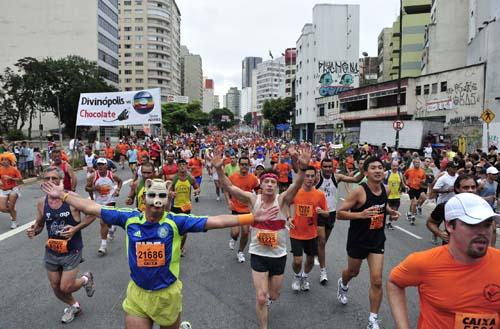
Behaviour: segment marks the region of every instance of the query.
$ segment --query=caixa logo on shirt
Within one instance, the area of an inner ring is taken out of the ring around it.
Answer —
[[[63,212],[59,213],[59,217],[61,218],[65,218],[70,216],[71,212],[69,211],[65,211],[67,212]],[[51,215],[52,214],[47,212],[46,215],[46,220],[52,220]]]
[[[500,286],[495,284],[490,284],[486,286],[485,286],[484,290],[483,290],[485,298],[489,301],[491,302],[495,302],[500,301]]]

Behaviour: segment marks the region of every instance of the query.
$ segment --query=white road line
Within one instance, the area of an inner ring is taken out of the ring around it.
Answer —
[[[397,225],[392,225],[397,229],[398,229],[403,232],[417,239],[422,240],[423,238]]]
[[[0,235],[0,241],[4,240],[19,233],[24,231],[36,222],[34,220],[30,222],[20,226],[7,232]]]
[[[2,241],[19,233],[24,231],[36,222],[34,220],[30,222],[22,225],[18,227],[15,229],[13,229],[0,235],[0,241]],[[124,185],[128,184],[132,182],[132,179],[129,179],[125,181],[124,180],[123,185]],[[87,198],[90,199],[90,197]]]

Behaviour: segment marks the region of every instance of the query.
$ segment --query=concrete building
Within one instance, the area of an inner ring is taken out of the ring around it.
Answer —
[[[262,58],[260,57],[245,57],[242,61],[242,89],[253,86],[252,85],[252,71],[256,68],[258,64],[262,63]]]
[[[296,75],[296,48],[287,48],[285,51],[285,77],[283,86],[284,88],[282,97],[294,97],[293,92],[294,90],[293,85]]]
[[[252,104],[253,108],[253,112],[257,112],[259,117],[266,100],[279,98],[280,88],[280,84],[284,81],[285,75],[285,64],[284,57],[280,57],[272,60],[265,61],[257,65],[257,69],[253,70],[252,91],[255,96],[255,103]]]
[[[380,33],[378,37],[378,82],[387,81],[391,79],[390,75],[391,67],[392,47],[391,49],[392,33],[392,28],[388,27],[383,29]]]
[[[240,111],[240,100],[241,94],[240,89],[239,91],[237,87],[230,87],[230,88],[227,93],[224,97],[224,108],[226,108],[230,110],[234,115],[237,119],[241,118]]]
[[[430,24],[430,16],[432,0],[403,0],[403,10],[404,12],[402,24],[403,30],[402,55],[401,77],[413,77],[421,75],[422,52],[424,48],[424,40],[426,25]],[[392,51],[391,79],[397,79],[398,75],[399,61],[400,28],[399,15],[392,27],[393,35],[391,43]]]
[[[201,55],[191,54],[186,46],[181,46],[181,79],[182,83],[181,94],[189,97],[190,102],[195,101],[202,102],[203,94],[203,83],[202,60]]]
[[[97,63],[100,74],[108,84],[118,87],[119,76],[118,45],[118,5],[116,0],[73,1],[57,0],[36,1],[26,0],[13,1],[5,0],[0,0],[0,20],[3,24],[3,31],[0,35],[0,43],[2,47],[0,59],[0,73],[7,67],[12,67],[19,59],[30,56],[39,59],[48,57],[61,58],[70,55],[77,55]],[[58,127],[57,117],[51,114],[43,114],[42,123],[45,132]],[[32,131],[32,135],[39,136],[38,123]]]
[[[120,89],[125,90],[135,90],[151,88],[160,88],[162,101],[166,101],[168,95],[181,95],[182,82],[181,75],[180,30],[180,23],[181,15],[175,0],[119,0],[120,6]]]
[[[422,74],[426,74],[453,69],[466,66],[467,62],[468,30],[468,24],[463,22],[468,22],[469,12],[469,0],[457,0],[453,1],[445,0],[434,0],[432,6],[430,23],[425,27],[424,44],[421,66],[422,70]]]
[[[241,90],[240,99],[240,115],[243,119],[245,115],[252,112],[252,88],[250,87],[246,87],[248,88],[244,88]]]
[[[202,105],[202,111],[206,113],[208,113],[212,111],[215,107],[214,100],[214,83],[212,79],[204,78],[203,100]]]
[[[296,105],[294,137],[300,140],[312,140],[316,118],[316,98],[328,96],[333,96],[343,90],[354,88],[359,85],[359,67],[358,63],[359,49],[359,5],[318,4],[313,7],[313,16],[312,23],[305,24],[296,44],[297,57],[296,62]]]
[[[219,109],[220,107],[219,95],[214,95],[213,108],[215,109]]]
[[[377,83],[378,81],[378,73],[379,69],[378,64],[378,57],[371,57],[367,56],[359,59],[360,82],[360,86]]]

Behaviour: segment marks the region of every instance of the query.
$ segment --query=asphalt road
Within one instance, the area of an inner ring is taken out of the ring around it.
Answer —
[[[50,287],[42,261],[46,235],[45,231],[33,240],[29,240],[22,229],[11,231],[7,214],[0,214],[0,276],[3,282],[0,292],[0,329],[29,328],[124,328],[124,314],[121,307],[129,276],[123,232],[118,228],[115,240],[108,244],[108,254],[103,258],[96,256],[99,245],[99,225],[97,221],[83,231],[85,260],[80,267],[81,271],[93,271],[96,282],[96,292],[92,298],[88,298],[82,289],[74,295],[81,303],[83,312],[70,324],[64,325],[59,322],[65,305],[55,298]],[[246,263],[238,264],[235,252],[228,249],[229,229],[189,235],[186,246],[186,255],[181,262],[181,279],[184,285],[183,319],[191,322],[193,328],[235,329],[258,328],[254,308],[255,300],[248,254]],[[368,294],[369,280],[367,264],[363,265],[360,275],[350,283],[349,304],[343,307],[336,301],[336,282],[346,262],[345,246],[348,221],[337,222],[327,247],[327,263],[330,282],[326,287],[319,284],[319,268],[315,267],[310,275],[311,287],[310,292],[295,294],[291,289],[292,276],[291,259],[289,254],[281,297],[270,309],[270,328],[285,329],[313,329],[334,328],[349,329],[366,328],[369,309]],[[400,229],[386,232],[387,236],[384,272],[384,280],[391,269],[411,252],[431,248],[430,234],[425,227],[424,220],[433,208],[426,204],[423,216],[418,217],[416,226],[412,226],[403,218],[397,224]],[[225,201],[217,202],[213,183],[205,176],[199,203],[194,203],[193,213],[207,215],[229,213]],[[22,195],[18,202],[18,221],[21,226],[35,219],[35,200],[42,195],[38,183],[22,186]],[[415,328],[418,315],[418,300],[415,288],[408,293],[411,322]],[[382,321],[383,328],[394,328],[387,301],[384,297],[379,317]],[[83,194],[84,174],[81,170],[77,175],[79,180],[77,192]],[[118,205],[123,205],[129,189],[127,184],[122,190]],[[130,172],[119,170],[118,175],[125,180],[130,179]],[[406,198],[402,203],[401,212],[406,213],[408,202]]]

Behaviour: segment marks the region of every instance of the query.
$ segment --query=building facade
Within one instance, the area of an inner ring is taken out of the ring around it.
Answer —
[[[244,88],[241,90],[240,99],[240,115],[243,119],[245,115],[252,112],[252,88],[250,87],[246,87],[248,88]]]
[[[378,57],[372,57],[366,56],[359,59],[359,66],[360,86],[377,83],[378,81],[378,74],[379,70],[378,63]]]
[[[224,97],[224,107],[230,110],[234,115],[236,119],[240,119],[241,118],[240,105],[240,100],[241,94],[240,89],[239,91],[237,87],[231,87],[228,91],[226,95]]]
[[[266,100],[279,98],[280,94],[280,88],[285,78],[285,64],[284,57],[280,57],[272,60],[265,61],[257,65],[257,69],[253,70],[252,91],[254,94],[255,103],[252,104],[253,108],[253,112],[261,113],[263,106]]]
[[[214,109],[218,109],[220,108],[220,104],[219,95],[214,95],[213,107]]]
[[[392,36],[392,28],[384,28],[380,33],[378,37],[378,82],[389,81],[391,78],[390,74],[391,70],[391,56],[392,50],[391,46]]]
[[[152,88],[160,88],[162,102],[166,101],[168,95],[181,95],[182,82],[181,77],[180,26],[181,15],[175,0],[119,0],[120,6],[120,89],[125,90],[136,90]]]
[[[202,110],[203,112],[208,113],[212,111],[215,107],[214,101],[215,97],[214,96],[214,82],[212,79],[204,78],[204,86],[203,93]]]
[[[181,94],[189,97],[189,101],[195,101],[202,102],[203,94],[203,80],[202,63],[202,59],[200,55],[192,54],[189,51],[187,47],[183,46],[181,48],[181,77],[182,83]]]
[[[245,57],[242,61],[242,89],[253,86],[252,85],[252,71],[256,68],[258,64],[262,63],[262,58],[260,57]]]
[[[284,89],[282,93],[284,97],[294,97],[293,93],[294,89],[293,86],[296,75],[296,48],[287,48],[285,51],[285,77],[283,87]]]
[[[359,86],[359,5],[346,5],[318,4],[313,7],[313,17],[312,24],[305,24],[296,44],[296,103],[294,137],[300,140],[312,140],[316,118],[316,98],[336,95],[341,91]]]

